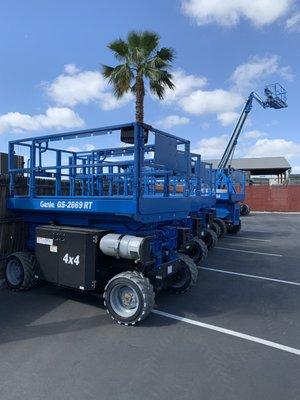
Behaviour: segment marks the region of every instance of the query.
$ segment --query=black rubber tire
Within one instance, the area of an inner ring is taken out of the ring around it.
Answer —
[[[196,284],[198,276],[198,270],[197,266],[191,258],[185,254],[180,254],[179,256],[181,260],[182,264],[182,271],[178,273],[179,282],[176,282],[169,286],[168,289],[171,293],[182,294],[186,292],[192,288]]]
[[[240,206],[240,214],[241,216],[245,216],[246,214],[246,208],[245,204],[241,203]]]
[[[224,237],[227,232],[227,228],[226,224],[222,219],[217,218],[213,220],[215,221],[214,222],[219,226],[221,232],[220,236],[221,238]]]
[[[249,205],[247,204],[245,204],[247,209],[246,213],[246,217],[247,216],[250,214],[251,210]]]
[[[249,205],[248,205],[244,203],[243,202],[240,206],[240,215],[243,216],[248,216],[250,213],[250,209]]]
[[[218,238],[222,237],[221,236],[221,229],[217,223],[215,222],[214,222],[210,224],[211,229],[216,233]]]
[[[228,233],[233,234],[237,234],[241,229],[241,223],[240,221],[239,225],[229,225],[227,228]]]
[[[155,299],[155,295],[153,287],[148,279],[142,273],[135,271],[126,271],[116,275],[111,279],[110,279],[105,288],[103,296],[104,300],[104,304],[107,310],[107,312],[113,320],[119,324],[127,325],[134,325],[139,322],[143,320],[148,316],[152,309],[154,305]],[[110,297],[113,287],[120,284],[128,285],[133,287],[137,294],[139,299],[139,306],[135,314],[126,318],[120,315],[115,311],[111,305],[111,301]]]
[[[211,229],[207,229],[205,233],[204,239],[203,239],[208,249],[209,250],[213,249],[216,245],[218,241],[218,238],[216,233]]]
[[[7,287],[11,290],[16,291],[23,291],[28,290],[35,286],[37,282],[37,261],[33,253],[27,252],[17,252],[12,254],[7,258],[5,268],[5,279]],[[16,262],[21,270],[20,276],[18,282],[16,283],[11,282],[9,278],[9,266],[11,262]]]
[[[202,264],[206,259],[208,254],[208,250],[206,245],[203,240],[202,240],[198,238],[194,238],[193,240],[189,242],[187,247],[184,251],[184,254],[188,255],[194,262],[198,266]]]

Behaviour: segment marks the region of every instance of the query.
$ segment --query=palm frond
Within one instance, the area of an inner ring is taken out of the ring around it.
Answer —
[[[127,40],[128,46],[131,50],[132,49],[140,47],[141,39],[141,33],[136,31],[130,31],[127,36]]]
[[[157,33],[149,31],[143,31],[140,38],[140,46],[142,49],[144,53],[145,57],[148,57],[157,47],[159,43],[160,37]]]
[[[159,81],[159,83],[163,85],[168,87],[168,88],[173,90],[175,87],[175,85],[172,80],[173,77],[172,76],[168,71],[161,70],[161,75]]]
[[[137,67],[142,64],[142,63],[145,59],[144,53],[141,44],[141,37],[142,33],[134,31],[132,31],[128,33],[127,39],[128,45],[128,49],[130,60],[133,64]]]
[[[119,99],[123,97],[125,93],[128,93],[126,92],[128,91],[123,88],[117,85],[113,85],[114,89],[114,94],[117,99]]]
[[[115,94],[118,98],[121,97],[127,92],[131,89],[131,85],[133,77],[133,74],[130,68],[127,64],[121,64],[112,69],[114,70],[113,71],[109,71],[110,73],[108,77],[109,79],[109,83],[113,85]]]
[[[171,89],[174,89],[175,87],[174,83],[172,81],[172,75],[166,70],[157,69],[153,68],[148,68],[150,69],[146,70],[145,75],[149,80],[153,82],[157,82],[161,85],[166,86]]]
[[[137,86],[135,82],[131,87],[131,92],[135,94],[136,94],[136,86]]]
[[[157,57],[155,57],[151,59],[145,64],[144,65],[144,69],[147,70],[147,69],[154,70],[158,70],[171,68],[171,64],[164,61],[163,61]]]
[[[144,66],[143,71],[144,74],[146,78],[147,78],[154,81],[157,80],[157,81],[160,79],[161,75],[161,70],[157,68],[151,64],[148,64]]]
[[[157,52],[156,57],[165,62],[171,62],[174,60],[175,56],[175,50],[172,48],[163,47],[158,51]]]
[[[118,60],[122,60],[126,59],[127,56],[128,58],[128,45],[125,41],[121,39],[118,39],[108,44],[108,48],[113,51],[115,56]]]
[[[155,95],[161,100],[164,98],[165,91],[165,87],[157,81],[154,81],[150,80],[149,84],[151,92]]]
[[[102,73],[105,78],[108,79],[110,78],[114,70],[114,68],[106,65],[102,65]]]

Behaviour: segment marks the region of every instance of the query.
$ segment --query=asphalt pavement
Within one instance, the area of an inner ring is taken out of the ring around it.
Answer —
[[[92,399],[129,400],[153,399],[192,400],[300,400],[300,215],[254,214],[244,218],[242,231],[236,236],[226,235],[210,253],[204,267],[200,269],[198,283],[193,290],[183,295],[164,293],[157,296],[155,311],[142,324],[132,327],[119,326],[110,320],[100,298],[41,283],[29,292],[13,293],[4,288],[0,289],[0,400],[88,400]]]

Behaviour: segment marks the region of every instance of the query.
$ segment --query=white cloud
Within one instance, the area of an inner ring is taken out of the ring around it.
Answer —
[[[80,103],[84,103],[85,104],[91,101],[98,100],[103,91],[106,89],[106,83],[100,72],[94,71],[85,71],[70,75],[61,74],[52,83],[47,85],[47,93],[55,102],[62,105],[73,106]]]
[[[175,103],[180,108],[187,113],[195,115],[201,115],[213,113],[219,114],[218,119],[224,126],[230,124],[238,115],[233,111],[244,102],[240,94],[234,91],[230,91],[221,89],[209,90],[201,90],[207,83],[207,78],[188,74],[183,69],[178,69],[172,74],[175,86],[174,90],[167,89],[164,100],[165,104]],[[164,122],[170,127],[169,122],[170,121]],[[160,121],[163,125],[165,123]]]
[[[118,100],[114,97],[111,91],[111,88],[106,80],[105,80],[100,71],[80,71],[74,64],[69,64],[64,67],[65,72],[54,79],[54,81],[45,85],[47,94],[56,104],[68,106],[72,107],[78,104],[87,104],[91,102],[97,102],[102,110],[112,110],[120,107],[129,102],[134,97],[130,94],[125,95],[122,99]]]
[[[134,98],[133,94],[129,92],[125,94],[122,98],[118,99],[110,92],[103,92],[101,95],[100,100],[101,100],[99,104],[101,109],[104,110],[113,110],[119,108],[133,100]]]
[[[255,144],[248,149],[247,157],[257,157],[278,156],[283,156],[291,159],[295,158],[299,158],[300,152],[300,143],[283,139],[271,139],[263,138],[265,139],[260,139],[255,142]]]
[[[215,113],[219,114],[223,113],[232,112],[239,106],[243,103],[243,99],[241,95],[235,92],[223,90],[224,89],[216,89],[211,91],[207,91],[197,90],[191,93],[187,96],[179,100],[179,104],[183,110],[191,114],[196,115],[202,115],[210,113]]]
[[[223,126],[227,126],[232,124],[237,121],[239,114],[235,112],[225,112],[217,115],[217,119],[220,123]]]
[[[168,106],[173,105],[177,106],[180,110],[192,115],[202,116],[208,114],[215,114],[219,123],[223,126],[228,126],[234,123],[237,119],[239,115],[239,109],[245,101],[247,94],[258,86],[271,75],[280,76],[290,80],[293,77],[288,66],[281,66],[279,57],[275,55],[261,57],[255,56],[250,58],[247,62],[240,65],[233,72],[229,79],[229,85],[228,89],[224,88],[211,89],[204,89],[208,82],[207,78],[186,73],[183,69],[177,69],[173,74],[173,80],[176,87],[174,90],[167,89],[165,99],[163,103]],[[249,118],[247,122],[249,124]]]
[[[70,75],[78,73],[81,70],[74,64],[67,64],[64,66],[64,70],[67,74],[71,74]]]
[[[289,66],[281,66],[279,57],[275,55],[261,57],[255,56],[250,58],[248,61],[238,66],[234,71],[229,79],[231,86],[228,90],[221,88],[209,90],[204,90],[203,87],[207,82],[206,78],[187,74],[182,70],[176,72],[174,81],[178,87],[172,95],[172,91],[167,91],[167,97],[166,102],[173,102],[184,111],[190,114],[194,115],[217,114],[217,119],[223,127],[233,124],[238,119],[238,108],[242,106],[245,100],[245,95],[259,86],[268,78],[272,76],[279,76],[285,79],[293,79]]]
[[[67,147],[67,150],[70,151],[74,152],[87,151],[91,151],[95,149],[95,146],[92,144],[87,143],[87,144],[84,145],[83,148],[80,148],[76,146],[71,146]]]
[[[95,146],[92,144],[87,143],[87,144],[84,145],[84,149],[87,151],[91,151],[95,149]]]
[[[300,31],[300,12],[298,12],[294,14],[289,18],[288,18],[286,22],[286,26],[287,30],[292,31]]]
[[[247,139],[256,139],[261,138],[267,136],[267,134],[258,130],[253,130],[242,133],[242,137],[246,138]]]
[[[211,125],[208,121],[203,121],[205,122],[201,123],[201,128],[204,130],[209,129]]]
[[[294,174],[300,174],[300,165],[296,165],[292,167],[291,173]]]
[[[255,56],[250,58],[248,62],[240,65],[235,69],[230,78],[230,80],[233,84],[236,90],[242,92],[246,90],[252,90],[258,85],[259,81],[264,80],[269,77],[273,75],[277,75],[286,79],[292,79],[293,77],[289,67],[283,66],[285,67],[280,66],[279,57],[276,55],[270,55],[272,56],[259,57]]]
[[[78,147],[74,146],[68,146],[66,150],[73,152],[78,152],[82,150]]]
[[[0,132],[12,130],[19,130],[34,131],[53,128],[71,128],[83,126],[84,122],[77,113],[70,109],[65,107],[51,107],[46,110],[45,114],[40,114],[32,116],[28,114],[22,114],[18,112],[10,112],[6,114],[0,116]]]
[[[269,134],[257,130],[253,130],[241,135],[239,142],[234,153],[234,158],[245,157],[285,157],[290,161],[291,165],[295,165],[293,168],[293,173],[300,173],[300,143],[292,140],[287,140],[282,138],[276,139],[265,138]],[[202,155],[204,160],[214,159],[218,159],[222,156],[228,143],[229,135],[225,135],[206,137],[197,142],[192,151]]]
[[[206,138],[204,138],[197,142],[196,146],[192,151],[202,155],[204,159],[219,158],[223,153],[227,144],[228,140],[228,135],[220,135],[222,136],[217,136]]]
[[[292,0],[253,0],[251,1],[245,0],[182,0],[182,8],[184,13],[195,20],[199,26],[214,23],[227,27],[235,26],[243,19],[249,19],[254,25],[259,27],[270,24],[282,17],[289,11],[294,1]]]
[[[193,90],[204,87],[207,83],[207,79],[205,77],[201,77],[194,75],[190,74],[190,75],[186,73],[183,69],[178,69],[171,73],[173,78],[172,80],[175,85],[175,87],[173,90],[166,88],[165,92],[164,101],[169,102],[177,101],[184,96],[188,94]]]
[[[171,128],[175,126],[182,125],[187,125],[189,122],[189,118],[185,117],[181,117],[177,115],[170,115],[156,122],[156,125],[161,127],[165,129],[167,129]]]

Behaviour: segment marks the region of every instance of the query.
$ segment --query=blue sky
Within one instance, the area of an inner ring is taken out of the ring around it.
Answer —
[[[191,140],[193,149],[198,150],[206,158],[218,157],[224,148],[245,99],[252,89],[263,95],[264,84],[279,82],[287,89],[289,108],[282,110],[263,110],[259,105],[255,104],[241,138],[237,152],[238,156],[266,156],[283,155],[288,158],[295,172],[300,172],[299,104],[300,82],[300,53],[299,49],[300,31],[300,3],[295,0],[227,0],[132,0],[128,1],[72,0],[30,0],[24,1],[2,0],[0,9],[0,151],[7,151],[7,140],[53,132],[128,122],[134,120],[134,105],[130,95],[120,102],[116,102],[99,72],[102,63],[112,65],[116,63],[106,46],[113,39],[126,36],[129,30],[154,30],[160,34],[162,45],[173,47],[177,54],[173,71],[176,88],[174,93],[167,93],[165,101],[161,102],[147,95],[145,109],[145,121]]]

